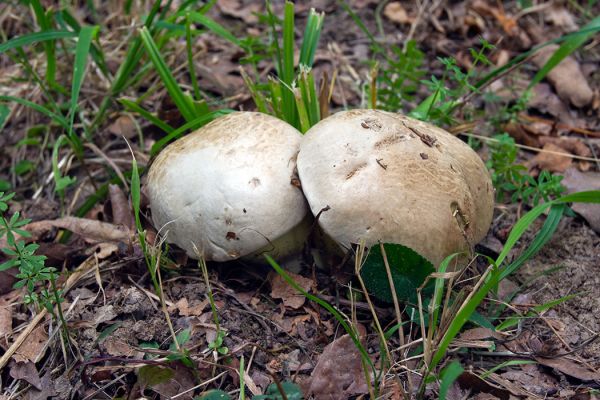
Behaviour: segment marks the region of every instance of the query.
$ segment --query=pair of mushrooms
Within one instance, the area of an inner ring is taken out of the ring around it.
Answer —
[[[368,246],[381,242],[399,243],[412,248],[437,266],[450,253],[466,250],[484,237],[491,223],[494,195],[489,175],[481,159],[468,145],[442,129],[398,114],[373,110],[352,110],[337,113],[319,122],[304,135],[285,122],[265,114],[253,112],[236,112],[215,120],[193,133],[173,143],[160,153],[150,168],[147,187],[155,226],[167,235],[167,240],[186,250],[191,257],[197,258],[199,251],[206,260],[226,261],[267,251],[279,257],[301,247],[312,224],[312,215],[319,215],[318,222],[324,232],[345,249],[363,239]]]

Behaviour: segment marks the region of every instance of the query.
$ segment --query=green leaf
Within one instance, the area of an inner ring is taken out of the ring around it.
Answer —
[[[0,179],[0,191],[6,191],[10,189],[12,187],[11,183],[5,180]],[[1,209],[0,207],[0,211],[4,211]]]
[[[285,397],[289,400],[302,400],[302,395],[299,386],[293,383],[288,381],[281,382],[281,386],[285,394]],[[283,400],[284,398],[279,389],[277,385],[274,383],[268,386],[266,390],[264,395],[253,396],[253,400]]]
[[[17,37],[10,40],[0,45],[0,54],[5,52],[9,50],[19,48],[34,43],[47,41],[66,38],[76,37],[78,35],[74,32],[66,31],[45,31],[41,32],[37,32]]]
[[[425,280],[435,269],[431,262],[430,262],[413,250],[408,247],[398,244],[393,244],[385,243],[384,247],[391,273],[398,300],[415,304],[417,303],[417,289],[422,285]],[[373,295],[382,300],[388,302],[392,302],[392,295],[383,256],[380,245],[371,248],[363,266],[361,270],[361,275],[367,288]],[[431,292],[432,287],[428,285],[427,289],[424,293]]]
[[[145,365],[138,370],[137,374],[138,378],[138,382],[142,388],[151,387],[159,384],[164,383],[170,380],[174,377],[175,373],[173,369],[166,367],[155,365]]]
[[[453,361],[442,370],[440,374],[439,400],[445,400],[449,389],[459,376],[463,373],[464,369],[463,368],[458,361]]]

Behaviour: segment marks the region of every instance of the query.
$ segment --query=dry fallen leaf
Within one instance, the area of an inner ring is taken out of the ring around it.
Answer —
[[[21,346],[17,350],[13,356],[13,359],[18,362],[24,362],[29,361],[36,362],[43,351],[45,351],[45,346],[48,340],[48,336],[44,328],[43,324],[35,328],[27,337]]]
[[[273,273],[271,276],[271,297],[275,299],[282,299],[285,306],[294,309],[300,308],[304,303],[306,299],[303,295],[299,293],[291,286],[278,274]],[[291,278],[303,289],[308,292],[310,292],[314,286],[313,280],[290,272],[288,272]]]
[[[120,186],[113,184],[109,184],[109,195],[112,214],[112,222],[116,225],[122,225],[131,230],[135,228],[134,216],[130,206],[128,200]]]
[[[30,384],[38,390],[42,390],[42,384],[40,376],[38,371],[34,363],[30,361],[24,362],[14,362],[9,366],[10,370],[10,376],[15,379],[22,379]]]
[[[131,241],[133,233],[129,229],[101,221],[83,218],[71,217],[64,217],[58,219],[33,222],[21,228],[27,231],[32,235],[32,241],[54,228],[66,229],[85,238],[89,241],[96,242],[127,242]],[[6,247],[6,242],[3,237],[0,241],[0,248]]]
[[[138,133],[136,125],[133,117],[126,115],[120,115],[108,128],[109,132],[114,135],[119,137],[123,136],[128,139],[134,138]]]
[[[568,194],[581,191],[596,190],[600,190],[600,173],[596,172],[587,172],[583,173],[574,168],[570,168],[565,171],[562,183],[567,189]],[[584,203],[576,203],[571,206],[574,211],[582,216],[589,224],[594,231],[600,234],[600,204]]]
[[[412,22],[412,18],[408,16],[407,12],[400,2],[391,2],[386,5],[383,12],[384,16],[388,18],[391,21],[400,24],[408,24]]]
[[[546,77],[553,86],[558,94],[563,100],[568,101],[575,106],[580,108],[586,106],[592,101],[593,93],[583,73],[579,64],[574,57],[568,56],[548,73]],[[533,58],[534,63],[540,68],[544,65],[559,47],[558,45],[550,45],[540,50]]]
[[[565,357],[549,358],[535,357],[535,360],[540,364],[552,368],[561,372],[562,373],[586,382],[600,380],[600,372],[597,370],[591,370],[580,364]]]
[[[557,153],[568,153],[566,150],[552,143],[548,143],[542,148],[548,152],[540,152],[528,163],[531,169],[536,167],[542,170],[547,170],[553,172],[557,172],[561,173],[571,166],[572,162],[572,158],[569,156],[565,156]]]
[[[350,336],[346,334],[326,346],[317,363],[311,375],[311,383],[308,395],[313,395],[316,399],[344,400],[349,398],[354,395],[364,394],[369,393],[361,363],[361,355]]]

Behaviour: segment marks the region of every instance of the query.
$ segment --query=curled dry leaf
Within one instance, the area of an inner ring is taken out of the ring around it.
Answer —
[[[346,334],[326,346],[318,361],[316,366],[311,375],[311,381],[308,395],[312,395],[318,399],[342,400],[347,399],[354,395],[367,394],[368,390],[361,362],[361,355],[350,336]]]
[[[593,93],[583,73],[579,64],[574,57],[568,56],[548,73],[547,78],[554,87],[559,96],[564,100],[569,102],[575,106],[580,108],[586,106],[592,101]],[[558,48],[558,45],[550,45],[540,50],[533,58],[534,63],[540,68],[545,64]]]

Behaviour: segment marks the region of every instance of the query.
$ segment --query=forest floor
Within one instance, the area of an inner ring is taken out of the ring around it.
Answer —
[[[136,234],[129,189],[132,150],[142,171],[151,162],[150,149],[165,133],[116,101],[111,103],[107,117],[84,143],[83,164],[67,146],[58,148],[54,166],[52,151],[61,129],[43,114],[2,97],[8,109],[0,137],[0,192],[16,192],[5,215],[19,214],[33,221],[25,227],[49,266],[56,267],[64,300],[62,304],[70,338],[66,345],[58,322],[46,311],[23,301],[27,288],[12,289],[19,273],[15,268],[0,272],[0,399],[81,399],[194,398],[217,388],[239,397],[241,375],[247,397],[264,394],[273,382],[295,381],[306,398],[327,399],[366,398],[369,393],[358,350],[329,311],[299,293],[269,266],[236,262],[207,264],[219,326],[215,322],[205,280],[197,262],[173,247],[161,272],[166,311],[156,296]],[[593,399],[600,395],[600,205],[573,205],[573,212],[563,217],[550,243],[499,286],[497,299],[511,293],[503,317],[520,315],[517,325],[500,333],[468,323],[442,362],[441,368],[458,359],[464,370],[446,391],[446,399],[572,398]],[[381,76],[402,70],[381,56],[397,57],[411,39],[424,59],[411,73],[416,73],[415,91],[401,100],[381,96],[381,108],[408,113],[430,94],[428,87],[417,82],[446,73],[440,57],[452,57],[459,69],[481,75],[547,41],[574,32],[600,14],[597,2],[557,1],[520,8],[521,1],[396,1],[352,0],[347,3],[384,51],[374,50],[373,43],[340,2],[321,0],[296,4],[298,43],[310,6],[326,14],[314,65],[315,77],[336,76],[330,109],[366,108],[374,61],[378,59]],[[517,159],[533,177],[545,169],[560,177],[568,192],[600,189],[600,38],[597,34],[534,88],[527,102],[506,121],[501,117],[516,105],[542,64],[538,55],[526,58],[474,95],[444,127],[470,143],[480,139],[477,151],[484,160],[490,160],[489,138],[507,131],[519,147]],[[239,68],[243,52],[209,30],[194,38],[193,47],[198,84],[213,109],[255,110]],[[329,302],[352,318],[371,358],[377,366],[382,356],[373,314],[364,298],[349,298],[349,287],[357,288],[353,262],[334,263],[323,269],[309,262],[290,275],[303,289]],[[130,14],[123,13],[124,1],[97,2],[93,11],[85,1],[69,11],[81,25],[101,25],[96,43],[102,48],[110,77],[116,74],[132,39],[151,5],[134,4]],[[25,56],[42,81],[47,67],[43,45],[0,54],[0,96],[16,96],[37,104],[49,104],[49,97],[19,59]],[[393,352],[394,361],[383,371],[377,386],[379,398],[417,397],[420,327],[405,328],[407,348]],[[207,14],[239,38],[269,36],[262,1],[219,0]],[[142,79],[118,96],[141,100],[140,104],[175,127],[184,123],[157,74],[151,68]],[[477,250],[493,258],[501,252],[511,228],[532,204],[507,197],[496,205],[493,226]],[[79,96],[78,129],[92,123],[111,82],[91,60]],[[0,32],[4,41],[39,30],[32,8],[19,1],[0,4]],[[191,90],[185,40],[172,35],[161,50],[181,87]],[[57,46],[57,82],[70,88],[74,55],[61,40]],[[386,330],[397,322],[392,304],[376,302],[375,313]],[[543,215],[508,255],[512,260],[531,243],[544,221]],[[490,65],[475,63],[470,49],[480,49],[482,37],[496,47],[486,55]],[[156,235],[142,186],[142,220],[151,244]],[[75,179],[60,196],[52,174],[56,168]],[[424,385],[423,398],[438,398],[442,386],[435,380]],[[274,72],[273,60],[267,56],[256,64],[262,77]],[[165,314],[186,351],[178,353]],[[70,97],[55,93],[59,106],[68,111]],[[467,276],[473,279],[487,267],[477,262]],[[492,300],[479,307],[484,316],[496,304]],[[399,347],[395,334],[387,340],[390,350]],[[282,2],[272,2],[275,15],[282,15]],[[87,204],[92,206],[79,218],[72,217]],[[56,12],[64,7],[43,1]],[[0,253],[0,264],[11,257]],[[243,358],[245,374],[239,374]]]

